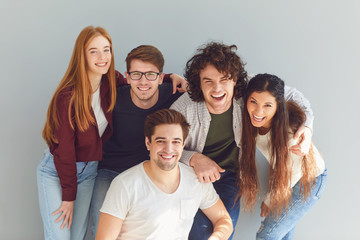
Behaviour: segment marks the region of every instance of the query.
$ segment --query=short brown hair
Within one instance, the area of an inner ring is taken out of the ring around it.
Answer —
[[[236,45],[231,45],[229,46],[221,43],[215,42],[210,42],[204,46],[197,49],[197,53],[187,62],[184,76],[187,80],[189,84],[189,89],[188,93],[193,101],[198,102],[204,101],[204,97],[201,90],[200,79],[200,71],[204,69],[207,65],[211,64],[222,74],[231,76],[231,77],[236,84],[234,88],[234,96],[236,100],[243,96],[246,88],[247,78],[247,73],[244,68],[245,65],[240,58],[236,53],[237,48]]]
[[[127,56],[126,61],[125,59],[127,66],[127,70],[129,73],[130,69],[131,61],[135,59],[138,59],[145,62],[148,62],[156,66],[159,70],[161,72],[163,71],[164,61],[163,55],[162,54],[156,47],[149,45],[140,45],[132,50]]]
[[[185,117],[179,112],[175,110],[171,109],[163,109],[155,112],[147,116],[145,121],[144,132],[145,137],[147,137],[151,142],[151,137],[154,133],[154,130],[156,126],[164,124],[178,124],[181,126],[183,134],[183,140],[185,143],[185,140],[188,135],[190,127],[189,123],[187,122]]]

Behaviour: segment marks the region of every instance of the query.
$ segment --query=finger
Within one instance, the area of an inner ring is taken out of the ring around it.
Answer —
[[[210,177],[208,176],[204,176],[203,178],[205,183],[210,183],[211,181]]]
[[[209,178],[212,183],[216,181],[217,181],[216,175],[215,174],[211,174],[209,177]]]
[[[55,224],[56,223],[60,221],[66,216],[65,213],[63,213],[55,220]]]
[[[72,214],[70,214],[68,225],[68,230],[70,230],[72,223]]]
[[[203,183],[204,181],[204,177],[202,176],[198,176],[198,179],[200,183]]]
[[[175,82],[173,82],[173,92],[171,93],[175,94],[177,89],[177,86]]]
[[[218,171],[221,173],[225,172],[226,170],[222,168],[218,165],[217,164]]]
[[[220,179],[221,175],[220,176],[219,172],[215,172],[215,177],[216,181]]]
[[[62,229],[66,226],[66,224],[68,221],[68,216],[66,216],[61,226],[61,230]]]
[[[51,216],[54,216],[60,213],[61,212],[62,212],[61,208],[60,208],[51,214],[53,215]]]
[[[296,139],[298,138],[303,134],[304,130],[305,127],[303,125],[299,127],[299,128],[294,135],[293,138]]]
[[[177,92],[178,90],[181,94],[182,93],[186,92],[186,89],[183,87],[177,87]]]

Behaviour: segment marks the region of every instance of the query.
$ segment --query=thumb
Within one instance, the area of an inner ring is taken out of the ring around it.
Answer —
[[[218,164],[217,167],[218,171],[222,173],[225,172],[225,169],[221,168]]]

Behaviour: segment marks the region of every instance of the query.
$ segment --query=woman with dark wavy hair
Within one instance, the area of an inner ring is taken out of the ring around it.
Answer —
[[[294,134],[306,119],[304,112],[293,102],[286,102],[284,95],[284,82],[276,76],[268,74],[259,74],[250,80],[245,94],[242,118],[242,138],[241,142],[242,152],[239,165],[239,179],[240,195],[245,205],[245,210],[252,210],[255,206],[260,186],[258,181],[255,160],[256,146],[269,162],[270,170],[267,186],[267,193],[261,207],[261,217],[265,217],[255,239],[292,239],[295,226],[300,219],[305,215],[319,198],[326,183],[327,175],[324,162],[315,146],[311,145],[309,153],[304,156],[297,156],[288,149],[297,143],[293,138]]]

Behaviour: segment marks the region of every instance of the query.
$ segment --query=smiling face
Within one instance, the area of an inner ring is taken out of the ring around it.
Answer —
[[[252,125],[255,127],[260,127],[268,129],[271,127],[271,123],[272,119],[276,112],[277,108],[277,103],[275,98],[270,92],[266,91],[262,92],[255,92],[251,93],[247,101],[247,110],[249,114],[251,121]]]
[[[155,163],[158,168],[165,171],[169,171],[175,168],[177,165],[182,153],[184,145],[183,136],[183,132],[180,124],[163,124],[155,126],[154,133],[151,137],[151,143],[147,137],[145,139],[145,143],[147,148],[150,152],[150,161]]]
[[[90,80],[95,79],[101,78],[102,75],[107,73],[109,69],[111,62],[111,57],[112,57],[111,53],[110,44],[108,40],[105,37],[101,36],[96,36],[98,37],[94,37],[88,45],[85,50],[85,54],[87,65],[87,72],[90,79]]]
[[[125,72],[128,84],[132,85],[131,86],[131,96],[133,103],[137,106],[141,108],[149,108],[155,105],[158,100],[159,93],[158,86],[163,82],[164,73],[159,75],[156,80],[152,81],[147,80],[144,74],[139,80],[132,80],[127,72]],[[145,73],[146,72],[155,72],[157,73],[161,71],[157,68],[154,64],[137,59],[132,60],[130,65],[129,72],[134,72],[136,71]]]
[[[234,90],[234,86],[237,84],[232,79],[219,72],[213,65],[210,64],[200,71],[200,85],[205,101],[207,107],[210,113],[216,114],[220,114],[225,112],[231,107],[233,96]]]

